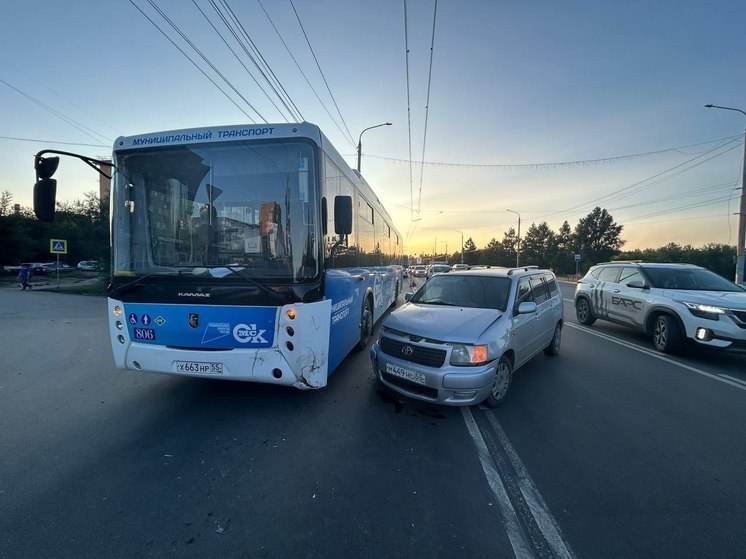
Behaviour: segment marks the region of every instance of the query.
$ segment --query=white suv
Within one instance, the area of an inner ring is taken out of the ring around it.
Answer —
[[[660,352],[673,353],[680,351],[687,339],[702,345],[722,349],[746,345],[746,290],[703,267],[687,264],[624,262],[611,262],[593,266],[577,284],[575,295],[576,317],[581,324],[590,325],[601,319],[633,327],[652,336],[654,347]]]

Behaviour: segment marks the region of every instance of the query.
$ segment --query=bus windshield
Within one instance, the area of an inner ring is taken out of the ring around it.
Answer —
[[[208,278],[265,278],[296,282],[316,278],[319,273],[319,226],[315,179],[314,149],[310,143],[294,141],[263,143],[232,143],[199,144],[164,148],[153,147],[116,153],[112,198],[113,275],[191,275]]]

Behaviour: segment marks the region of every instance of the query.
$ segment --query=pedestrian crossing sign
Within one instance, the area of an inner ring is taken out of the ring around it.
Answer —
[[[67,241],[60,239],[50,239],[50,254],[67,254]]]

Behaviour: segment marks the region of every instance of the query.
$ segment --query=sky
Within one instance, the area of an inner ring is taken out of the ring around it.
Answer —
[[[508,228],[546,221],[555,232],[566,219],[572,227],[596,206],[605,207],[622,227],[626,249],[657,247],[673,241],[680,244],[736,243],[746,116],[736,111],[703,108],[706,103],[746,110],[745,34],[746,4],[742,1],[566,1],[438,0],[395,0],[77,0],[73,1],[5,0],[0,27],[0,191],[10,191],[16,204],[32,206],[33,154],[42,149],[73,151],[92,157],[109,156],[115,137],[165,130],[257,122],[285,122],[291,118],[273,93],[265,94],[254,80],[268,88],[214,9],[230,7],[304,119],[318,125],[353,168],[356,164],[356,145],[362,129],[389,121],[393,125],[369,130],[362,137],[362,171],[404,236],[406,254],[459,251],[462,236],[482,248],[493,238],[500,240]],[[58,200],[73,200],[98,189],[98,176],[79,160],[63,159],[57,172]],[[239,97],[162,17],[157,6],[244,98]],[[139,11],[143,11],[210,76],[210,80]]]

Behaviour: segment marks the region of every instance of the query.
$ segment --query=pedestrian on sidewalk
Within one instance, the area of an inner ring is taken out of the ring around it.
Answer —
[[[29,281],[31,274],[30,267],[26,264],[22,264],[19,270],[18,279],[22,290],[24,290],[28,287],[31,290],[31,284],[30,286]]]

